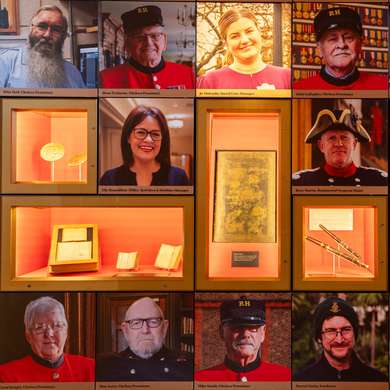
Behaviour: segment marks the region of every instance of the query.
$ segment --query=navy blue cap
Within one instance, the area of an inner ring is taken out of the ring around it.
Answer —
[[[161,10],[159,7],[152,5],[146,6],[141,6],[122,14],[121,17],[123,23],[123,27],[126,34],[136,29],[148,26],[158,25],[163,26],[163,22]]]
[[[318,13],[314,19],[314,28],[316,35],[317,41],[319,41],[323,33],[329,30],[337,28],[348,28],[356,32],[360,35],[362,35],[363,31],[360,15],[356,11],[351,8],[345,7],[337,7],[333,8],[324,8]]]
[[[317,307],[314,314],[314,321],[315,339],[321,339],[322,326],[323,322],[327,319],[337,316],[345,317],[351,324],[354,330],[354,334],[356,339],[358,332],[358,318],[356,313],[352,306],[348,304],[345,300],[337,297],[330,297],[321,302]]]
[[[244,296],[239,299],[226,301],[221,305],[220,310],[220,318],[222,324],[247,325],[265,325],[265,306],[263,302],[259,300],[254,299],[250,299]]]

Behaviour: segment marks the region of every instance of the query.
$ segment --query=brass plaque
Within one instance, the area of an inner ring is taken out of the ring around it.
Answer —
[[[213,233],[213,241],[229,243],[235,242],[246,243],[267,243],[276,242],[276,151],[216,151],[216,172]]]

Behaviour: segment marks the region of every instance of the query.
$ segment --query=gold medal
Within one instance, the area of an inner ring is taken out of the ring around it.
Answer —
[[[60,159],[64,156],[64,147],[62,144],[56,143],[48,143],[43,146],[40,150],[40,157],[46,161],[52,162],[56,161]]]

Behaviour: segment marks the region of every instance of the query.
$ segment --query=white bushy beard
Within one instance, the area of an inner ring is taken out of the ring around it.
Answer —
[[[130,346],[130,348],[134,354],[138,356],[143,359],[148,359],[150,358],[162,348],[163,344],[163,339],[158,339],[160,340],[155,340],[145,343],[140,343],[139,342],[137,346],[134,345]]]
[[[65,87],[66,81],[62,51],[63,39],[57,42],[50,42],[43,38],[39,39],[31,35],[29,37],[29,46],[28,79],[39,87],[44,88],[56,88]]]

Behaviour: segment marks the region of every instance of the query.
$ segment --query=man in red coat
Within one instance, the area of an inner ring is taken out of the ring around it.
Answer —
[[[220,334],[225,343],[226,349],[226,356],[224,362],[213,367],[196,372],[195,377],[195,381],[234,382],[251,382],[272,381],[279,382],[291,380],[291,372],[289,368],[280,365],[268,363],[261,359],[261,346],[265,338],[265,316],[264,305],[262,301],[242,297],[238,300],[226,301],[221,305],[220,312],[221,323],[220,328]]]
[[[125,64],[119,65],[112,68],[107,68],[100,73],[101,83],[101,87],[106,88],[156,89],[194,89],[194,75],[190,67],[172,62],[165,61],[162,55],[167,46],[167,36],[164,30],[162,15],[159,7],[152,5],[147,6],[141,6],[125,13],[121,16],[126,37],[125,43],[127,51],[130,56]]]
[[[388,81],[386,76],[373,73],[362,72],[357,69],[357,62],[362,49],[362,40],[363,28],[359,14],[351,8],[345,7],[323,8],[316,16],[314,20],[314,25],[317,41],[317,48],[324,65],[322,67],[319,73],[314,76],[308,78],[294,83],[294,89],[299,90],[387,90],[388,86]]]
[[[26,308],[24,317],[25,327],[25,336],[31,348],[31,355],[0,365],[0,382],[6,383],[61,382],[94,382],[94,360],[86,357],[64,353],[64,348],[67,337],[68,324],[66,319],[63,305],[58,301],[50,297],[45,296],[37,299],[29,303]]]

